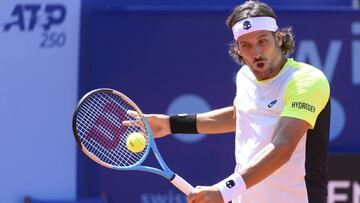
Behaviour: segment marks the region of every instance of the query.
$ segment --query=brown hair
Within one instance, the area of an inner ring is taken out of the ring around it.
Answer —
[[[259,1],[254,1],[250,0],[236,7],[226,21],[226,25],[231,29],[235,24],[243,19],[250,17],[254,17],[265,16],[271,17],[277,19],[275,12],[266,4]],[[295,42],[291,27],[287,27],[278,30],[279,33],[281,33],[283,42],[281,48],[283,55],[287,56],[293,53],[295,46]],[[233,58],[236,63],[240,64],[244,64],[244,62],[238,51],[239,51],[236,41],[233,41],[229,46],[229,55]]]

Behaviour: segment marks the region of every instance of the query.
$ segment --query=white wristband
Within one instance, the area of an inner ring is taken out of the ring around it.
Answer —
[[[241,194],[242,191],[246,190],[246,185],[243,179],[240,174],[235,172],[235,173],[231,175],[227,178],[214,185],[217,189],[218,188],[222,196],[225,203],[226,203],[232,200],[237,196]]]

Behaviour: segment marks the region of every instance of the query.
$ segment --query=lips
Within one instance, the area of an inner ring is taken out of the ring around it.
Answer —
[[[255,62],[254,64],[257,69],[262,69],[265,65],[265,61],[258,61],[260,62]]]

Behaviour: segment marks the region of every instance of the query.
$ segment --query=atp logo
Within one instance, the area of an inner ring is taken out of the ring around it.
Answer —
[[[54,31],[54,28],[57,28],[65,22],[66,18],[67,11],[65,5],[61,4],[41,4],[36,3],[32,4],[16,4],[10,13],[10,20],[4,23],[2,29],[4,33],[11,33],[16,31],[25,32],[33,32],[37,30],[43,31],[42,38],[40,45],[41,48],[46,48],[61,47],[65,46],[66,36],[65,32]]]

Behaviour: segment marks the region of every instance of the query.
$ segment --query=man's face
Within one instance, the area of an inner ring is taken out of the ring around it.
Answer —
[[[254,74],[258,80],[263,80],[271,78],[277,75],[277,74],[281,69],[284,61],[284,57],[282,53],[281,48],[282,42],[280,33],[276,33],[274,38],[273,32],[269,31],[262,30],[252,32],[239,37],[237,42],[239,49],[239,53],[242,57],[246,65],[248,65],[251,70]]]

